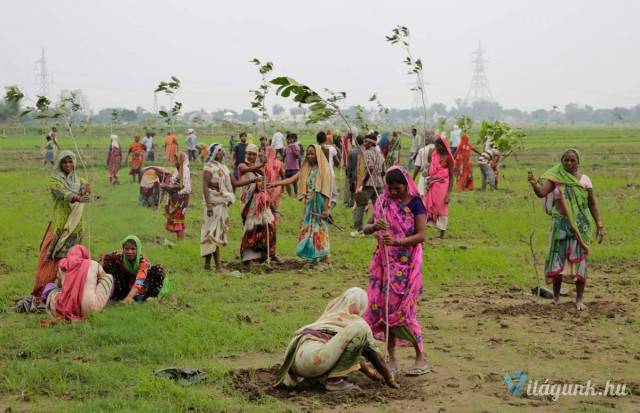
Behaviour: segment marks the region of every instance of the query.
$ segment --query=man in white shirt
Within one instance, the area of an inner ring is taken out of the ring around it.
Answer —
[[[155,161],[154,152],[153,135],[155,135],[151,132],[147,132],[145,137],[142,142],[142,143],[145,147],[146,156],[145,157],[147,161]]]
[[[411,129],[411,135],[412,139],[410,149],[407,168],[409,170],[413,169],[414,162],[419,150],[423,147],[423,141],[422,137],[418,136],[416,127]]]
[[[188,129],[187,134],[186,140],[188,152],[188,157],[189,161],[194,161],[196,160],[197,148],[196,146],[197,142],[197,138],[193,129]]]
[[[461,136],[461,130],[457,124],[456,124],[451,132],[451,140],[450,138],[451,145],[450,143],[452,153],[454,157],[455,157],[457,150],[457,148],[460,142]]]
[[[425,196],[428,191],[428,180],[430,164],[429,160],[429,156],[435,148],[434,142],[434,138],[430,133],[425,140],[425,144],[418,152],[415,159],[415,168],[413,172],[413,176],[414,182],[418,176],[417,184],[419,192],[422,197]]]
[[[272,138],[272,144],[271,142],[272,147],[276,150],[276,152],[281,158],[282,159],[284,155],[284,136],[279,129],[277,129]]]

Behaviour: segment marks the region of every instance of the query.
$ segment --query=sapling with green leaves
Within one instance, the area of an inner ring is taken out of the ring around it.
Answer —
[[[282,76],[271,80],[270,83],[279,86],[275,94],[286,98],[292,97],[294,102],[298,103],[301,107],[306,106],[309,111],[306,123],[312,124],[328,120],[336,116],[340,117],[345,123],[350,132],[352,132],[352,127],[347,117],[341,109],[339,102],[343,101],[346,97],[346,92],[342,91],[336,92],[325,88],[324,90],[329,96],[325,98],[308,86],[300,83],[291,77]]]
[[[257,109],[261,115],[262,132],[264,135],[266,122],[269,118],[268,111],[266,107],[266,99],[269,89],[269,82],[267,76],[273,69],[273,63],[269,61],[264,63],[262,63],[259,59],[255,58],[250,61],[250,62],[257,66],[261,77],[261,82],[257,90],[249,90],[255,95],[251,103],[251,107]]]
[[[485,120],[482,122],[477,143],[483,144],[489,139],[494,147],[500,152],[500,162],[502,162],[509,156],[516,153],[517,150],[521,150],[523,147],[523,138],[527,135],[522,129],[513,127],[507,123],[497,120],[492,123]]]
[[[169,107],[169,111],[165,110],[159,110],[158,114],[162,117],[169,128],[171,133],[173,133],[176,121],[181,112],[182,104],[181,102],[175,100],[176,96],[180,90],[181,84],[180,80],[175,76],[171,76],[170,81],[161,81],[158,85],[154,92],[162,92],[169,97],[170,101]]]
[[[420,58],[414,58],[411,50],[410,35],[409,29],[405,26],[397,25],[392,31],[390,35],[386,36],[386,41],[393,45],[398,44],[405,50],[406,56],[403,62],[409,69],[408,74],[416,76],[416,81],[415,86],[410,89],[411,91],[418,92],[421,98],[423,113],[423,127],[425,131],[427,127],[427,107],[423,76],[423,65]]]

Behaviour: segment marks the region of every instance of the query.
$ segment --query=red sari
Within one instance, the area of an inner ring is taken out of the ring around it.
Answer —
[[[457,181],[456,191],[459,192],[467,190],[470,191],[474,190],[474,185],[472,171],[471,153],[474,148],[471,144],[468,134],[464,133],[458,146],[455,159],[454,171]]]

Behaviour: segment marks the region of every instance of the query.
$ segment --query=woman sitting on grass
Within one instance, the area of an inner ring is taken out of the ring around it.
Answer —
[[[604,226],[601,222],[591,181],[587,175],[581,174],[578,170],[580,159],[578,151],[574,149],[567,149],[561,157],[561,163],[548,170],[541,176],[547,181],[541,186],[535,178],[531,169],[528,174],[528,180],[535,194],[541,198],[553,193],[552,224],[549,251],[546,259],[545,270],[547,283],[553,283],[554,303],[558,305],[562,281],[576,284],[576,306],[579,311],[587,309],[582,300],[587,277],[587,258],[593,231],[593,224],[589,216],[595,221],[597,228],[596,232],[598,243],[602,242],[604,234]]]
[[[379,380],[383,378],[390,387],[399,388],[375,345],[371,330],[361,316],[367,307],[367,295],[361,288],[351,288],[330,302],[318,320],[297,330],[287,348],[284,361],[277,375],[276,385],[295,386],[304,381],[314,381],[323,383],[327,391],[336,392],[360,389],[357,385],[347,382],[346,377],[351,373],[359,370],[372,379]],[[367,365],[365,359],[372,363],[374,369]]]
[[[112,299],[128,303],[144,301],[150,297],[157,297],[163,286],[165,276],[163,267],[159,264],[152,265],[146,256],[141,253],[141,242],[137,236],[129,235],[123,240],[122,244],[123,250],[102,255],[101,261],[105,271],[113,276],[114,284],[114,290],[112,295]]]
[[[109,301],[113,290],[113,277],[105,271],[99,263],[90,259],[87,249],[81,245],[76,245],[69,250],[66,258],[61,260],[59,266],[61,273],[60,285],[49,283],[44,289],[41,299],[46,304],[48,309],[59,319],[70,321],[85,319],[91,311],[101,311]]]
[[[389,332],[388,343],[389,365],[394,372],[398,367],[395,353],[396,345],[414,347],[416,356],[413,368],[406,371],[407,375],[416,376],[429,372],[424,354],[424,347],[420,325],[417,318],[418,304],[423,285],[422,274],[423,244],[426,221],[426,210],[420,198],[418,188],[403,167],[396,166],[388,169],[385,176],[386,188],[376,202],[374,214],[369,224],[364,227],[364,234],[376,234],[377,246],[370,265],[368,290],[369,304],[365,317],[377,339],[382,340],[386,338],[387,327]]]

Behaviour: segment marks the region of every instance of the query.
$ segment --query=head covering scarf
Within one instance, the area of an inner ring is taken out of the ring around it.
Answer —
[[[210,163],[214,161],[218,153],[222,147],[222,145],[215,143],[209,146],[208,154],[209,154],[206,160],[206,163]]]
[[[63,318],[67,320],[77,320],[82,319],[82,297],[89,268],[91,261],[87,249],[83,246],[78,244],[69,249],[67,257],[62,259],[59,264],[59,268],[65,273],[62,289],[58,296],[56,304],[56,312]]]
[[[76,194],[80,192],[81,183],[76,173],[76,156],[71,150],[64,150],[58,154],[54,166],[52,178],[62,184],[66,190],[70,191]],[[71,158],[75,168],[67,175],[62,169],[61,164],[63,159],[69,157]]]
[[[453,157],[447,137],[443,134],[438,134],[435,139],[436,142],[439,141],[445,146],[447,152],[447,156],[453,161]],[[437,151],[438,150],[434,151],[437,152]],[[439,152],[438,155],[440,155]],[[432,162],[433,164],[433,159]]]
[[[141,260],[142,255],[141,250],[141,241],[137,236],[133,235],[129,235],[123,239],[121,243],[123,247],[129,241],[133,241],[136,246],[136,256],[133,262],[129,261],[130,260],[123,255],[123,263],[125,268],[129,274],[134,275],[136,274]]]
[[[581,246],[588,252],[590,243],[592,236],[593,225],[590,216],[588,206],[588,191],[582,186],[574,175],[566,171],[561,163],[551,168],[544,173],[541,177],[555,183],[559,190],[560,198],[555,201],[563,204],[566,215],[561,213],[554,204],[552,211],[553,216],[561,215],[567,218],[569,225]],[[567,149],[563,154],[562,158],[569,152],[575,153],[579,161],[580,156],[577,150],[573,149]]]
[[[245,150],[245,162],[249,162],[247,160],[246,154],[251,153],[253,153],[258,154],[259,152],[258,146],[254,144],[248,144]]]
[[[111,142],[112,149],[113,148],[119,148],[120,144],[119,146],[118,136],[114,134],[110,136]]]
[[[331,200],[332,194],[332,181],[329,163],[323,151],[321,146],[317,144],[313,144],[307,149],[307,153],[312,146],[315,150],[317,163],[319,170],[316,177],[315,190]],[[308,178],[314,166],[309,163],[305,156],[305,159],[300,169],[298,183],[298,195],[303,196],[307,194],[308,190],[308,186],[307,184]]]
[[[392,171],[396,170],[400,170],[404,177],[407,183],[407,191],[410,196],[415,197],[420,197],[419,190],[414,180],[410,176],[407,170],[402,166],[398,165],[394,165],[386,170],[385,174],[388,174]],[[385,201],[391,198],[391,197],[388,185],[385,180],[385,185],[384,190],[381,196]]]
[[[296,331],[296,335],[301,333],[306,329],[312,329],[316,330],[325,329],[329,329],[338,332],[346,327],[350,322],[362,320],[362,316],[367,308],[368,300],[366,292],[359,287],[353,287],[348,289],[339,296],[328,303],[322,315],[314,322],[302,327]],[[371,335],[371,340],[373,343],[373,338]]]

